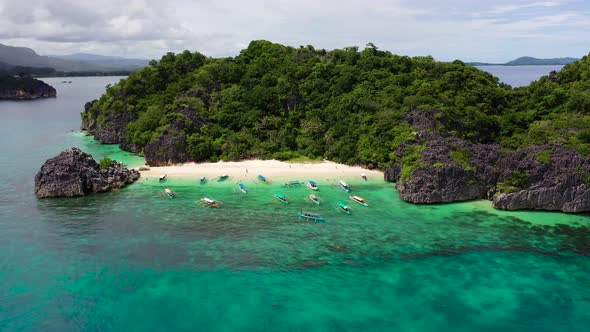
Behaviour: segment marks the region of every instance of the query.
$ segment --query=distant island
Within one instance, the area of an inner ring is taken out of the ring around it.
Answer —
[[[472,66],[526,66],[549,65],[566,65],[572,63],[580,59],[570,57],[560,58],[540,59],[532,57],[526,56],[504,63],[494,63],[472,62],[468,62],[465,64]]]
[[[49,98],[56,97],[56,90],[51,86],[39,80],[29,77],[17,77],[10,75],[0,74],[0,100],[27,100],[43,98]]]
[[[62,55],[42,56],[38,54],[32,49],[23,47],[16,47],[0,44],[0,71],[7,72],[14,75],[29,75],[41,77],[87,76],[127,75],[144,67],[149,64],[149,60],[145,59],[128,59],[120,57],[105,56],[92,54],[82,53],[67,55]]]
[[[234,58],[211,58],[197,52],[170,53],[109,88],[100,99],[87,103],[82,114],[82,128],[102,143],[117,144],[123,149],[143,155],[150,166],[174,165],[189,161],[235,161],[247,159],[319,159],[383,170],[386,180],[395,182],[401,199],[419,204],[489,199],[495,207],[508,210],[525,209],[555,210],[574,213],[590,211],[590,96],[587,91],[590,57],[586,57],[525,87],[514,89],[490,74],[457,60],[450,63],[440,62],[428,56],[407,57],[380,50],[372,44],[361,50],[356,47],[331,50],[317,49],[312,46],[291,47],[260,40],[253,41]]]

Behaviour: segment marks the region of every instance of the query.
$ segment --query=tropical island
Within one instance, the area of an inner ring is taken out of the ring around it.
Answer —
[[[590,93],[590,58],[586,57],[525,87],[514,89],[491,75],[459,61],[448,63],[435,61],[432,57],[406,57],[379,50],[373,43],[361,50],[355,47],[328,51],[310,46],[289,47],[265,41],[254,41],[237,56],[232,58],[209,58],[197,52],[170,53],[108,89],[100,99],[87,103],[82,114],[82,128],[104,144],[118,144],[122,149],[143,155],[150,166],[166,166],[189,161],[236,161],[253,158],[287,160],[297,158],[311,160],[322,159],[384,171],[386,180],[395,182],[402,199],[415,203],[436,203],[489,198],[498,209],[537,209],[576,212],[590,211]]]
[[[49,98],[56,97],[56,89],[42,81],[26,76],[22,77],[5,74],[0,73],[0,100],[27,100],[43,98]]]
[[[536,66],[559,65],[565,65],[573,63],[580,59],[570,57],[560,58],[541,59],[533,57],[528,56],[524,56],[508,62],[504,63],[496,63],[474,62],[467,62],[466,64],[474,66]]]

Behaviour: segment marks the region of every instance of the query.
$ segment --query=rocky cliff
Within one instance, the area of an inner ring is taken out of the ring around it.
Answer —
[[[88,154],[76,148],[71,148],[48,160],[47,160],[36,175],[34,191],[37,197],[41,198],[52,197],[72,197],[85,195],[98,192],[105,192],[116,188],[120,188],[137,180],[141,176],[138,171],[128,169],[116,162],[105,169],[101,169],[98,163]]]
[[[0,100],[25,100],[56,97],[56,89],[39,80],[29,77],[14,77],[10,75],[0,75]]]
[[[502,149],[498,144],[475,144],[457,138],[450,134],[437,131],[438,121],[434,113],[416,111],[409,114],[405,120],[415,128],[414,140],[402,145],[396,153],[397,161],[385,170],[385,180],[396,182],[401,198],[412,203],[439,203],[478,199],[490,199],[496,208],[513,210],[524,209],[552,210],[567,212],[590,212],[590,159],[582,157],[576,152],[559,145],[544,145],[532,146],[516,151]]]
[[[189,158],[187,151],[187,138],[185,133],[194,133],[207,122],[199,115],[198,110],[186,105],[170,112],[169,117],[174,119],[169,126],[158,135],[145,144],[144,149],[138,146],[127,138],[127,126],[132,122],[138,119],[138,114],[125,108],[121,110],[109,112],[101,122],[93,106],[98,101],[94,100],[85,104],[85,110],[82,114],[82,122],[81,129],[86,131],[103,144],[118,144],[124,150],[143,155],[150,166],[164,166],[187,162]],[[197,89],[180,95],[176,98],[192,97],[197,98],[205,105],[211,102],[211,96]]]

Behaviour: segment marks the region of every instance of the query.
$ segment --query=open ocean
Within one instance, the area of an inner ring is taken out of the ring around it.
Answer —
[[[43,80],[57,88],[58,98],[25,102],[0,102],[0,331],[481,331],[587,331],[590,324],[590,216],[543,212],[507,212],[493,209],[488,201],[422,206],[402,202],[392,184],[379,179],[345,179],[353,186],[353,193],[368,198],[369,208],[349,202],[353,214],[344,215],[334,208],[338,201],[346,202],[348,194],[333,186],[337,178],[291,179],[318,182],[323,205],[313,206],[303,199],[310,193],[306,188],[281,188],[280,180],[269,186],[247,178],[248,194],[238,193],[235,180],[199,184],[198,179],[169,179],[164,185],[149,177],[121,190],[74,199],[36,199],[33,193],[34,176],[44,161],[70,146],[77,146],[99,158],[106,155],[135,167],[144,161],[111,145],[100,145],[78,131],[84,103],[101,95],[106,85],[119,81],[114,77],[70,78],[72,84],[61,84],[61,78]],[[317,211],[328,218],[324,224],[297,219],[300,210]],[[196,202],[204,195],[224,202],[220,210],[201,208]],[[159,195],[165,185],[180,193],[176,199],[164,199]],[[282,205],[271,196],[280,191],[290,199],[289,205]]]

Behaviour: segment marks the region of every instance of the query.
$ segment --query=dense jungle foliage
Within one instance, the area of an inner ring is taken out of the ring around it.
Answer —
[[[116,113],[128,112],[134,117],[121,134],[127,142],[140,150],[149,143],[159,140],[164,134],[184,137],[187,156],[196,161],[236,160],[250,157],[288,159],[297,157],[324,158],[344,163],[386,165],[396,158],[395,151],[400,144],[414,139],[414,129],[401,119],[411,109],[440,110],[445,119],[439,128],[469,141],[483,143],[497,142],[511,148],[550,142],[562,143],[586,154],[590,152],[590,61],[587,57],[524,88],[513,89],[489,74],[457,60],[451,63],[437,62],[431,57],[411,57],[394,55],[369,44],[362,50],[352,47],[330,51],[315,49],[311,46],[295,48],[264,41],[254,41],[235,58],[208,58],[199,53],[168,54],[113,86],[81,116],[86,120],[93,119],[104,128]]]

